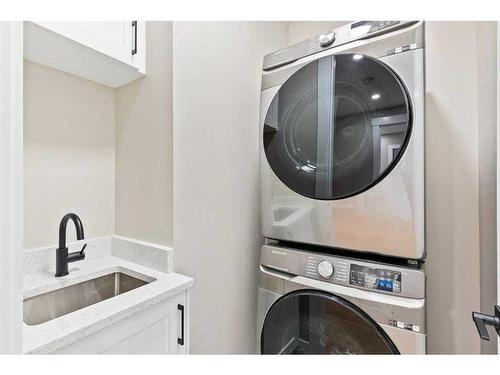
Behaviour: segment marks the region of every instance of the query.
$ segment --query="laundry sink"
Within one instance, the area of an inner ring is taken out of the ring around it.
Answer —
[[[145,285],[154,280],[147,281],[131,276],[121,272],[114,272],[89,280],[24,299],[23,306],[23,319],[26,324],[31,326],[40,324],[108,299],[127,292]]]

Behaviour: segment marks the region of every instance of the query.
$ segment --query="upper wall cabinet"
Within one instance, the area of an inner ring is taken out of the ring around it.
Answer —
[[[104,22],[24,22],[24,58],[45,65],[94,81],[116,88],[134,80],[146,74],[146,52],[145,21],[110,21]]]

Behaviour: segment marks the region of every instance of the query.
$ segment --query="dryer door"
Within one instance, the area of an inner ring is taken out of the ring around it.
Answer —
[[[261,337],[261,354],[399,354],[398,350],[392,341],[379,325],[360,309],[345,299],[328,293],[317,291],[302,290],[293,292],[282,297],[275,302],[269,310],[264,321]]]
[[[397,163],[406,148],[411,132],[411,106],[406,90],[397,75],[385,64],[379,60],[359,54],[339,54],[321,58],[306,65],[293,74],[281,87],[273,99],[265,117],[263,133],[264,150],[271,169],[286,186],[298,194],[315,199],[327,200],[340,199],[355,195],[368,189],[383,179]]]

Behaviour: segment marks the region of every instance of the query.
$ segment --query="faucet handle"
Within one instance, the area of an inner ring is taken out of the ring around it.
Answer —
[[[85,251],[84,251],[87,245],[86,243],[79,252],[74,252],[67,255],[66,261],[67,263],[71,263],[77,261],[79,261],[85,259]]]
[[[87,243],[86,245],[85,243],[79,253],[80,258],[81,257],[80,259],[83,260],[85,257],[85,248],[87,247]]]

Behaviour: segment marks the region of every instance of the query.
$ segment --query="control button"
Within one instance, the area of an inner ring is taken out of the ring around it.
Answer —
[[[324,278],[330,278],[332,277],[334,272],[334,268],[332,264],[330,262],[326,261],[322,261],[318,264],[317,269],[319,274]]]
[[[395,281],[394,280],[393,287],[393,292],[397,293],[401,293],[401,286],[399,282]]]
[[[331,44],[335,41],[336,34],[334,32],[330,32],[330,33],[321,34],[318,39],[321,46],[324,47],[325,47]]]

